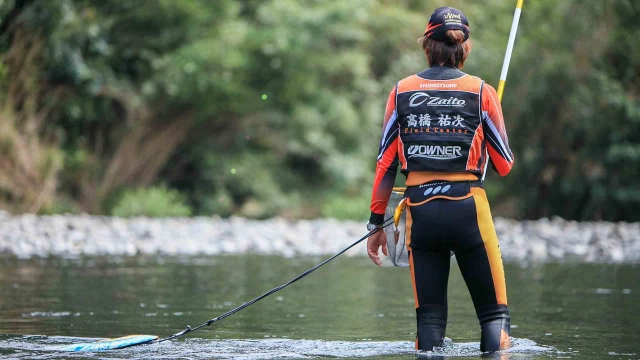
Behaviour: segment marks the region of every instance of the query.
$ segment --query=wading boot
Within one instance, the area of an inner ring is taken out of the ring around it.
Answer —
[[[423,351],[433,351],[433,348],[437,346],[442,346],[445,334],[447,321],[447,307],[442,305],[423,305],[416,309],[417,319],[417,338],[416,349]]]
[[[506,305],[498,304],[494,304],[490,305],[486,305],[475,309],[481,326],[481,335],[480,350],[483,352],[493,352],[502,349],[507,349],[510,345],[510,316],[508,308]]]

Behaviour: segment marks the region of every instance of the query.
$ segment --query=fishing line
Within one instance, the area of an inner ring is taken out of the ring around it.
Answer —
[[[101,351],[117,349],[139,345],[148,344],[153,344],[162,342],[180,337],[188,333],[196,331],[206,326],[209,326],[221,320],[234,314],[268,296],[279,291],[305,277],[322,266],[349,250],[372,235],[394,223],[394,215],[385,220],[381,226],[371,231],[338,253],[309,269],[286,283],[275,288],[221,315],[193,328],[188,326],[183,330],[172,335],[162,338],[152,335],[132,335],[111,339],[107,339],[95,342],[75,344],[62,346],[57,350],[74,352],[83,351]]]
[[[322,266],[344,253],[356,245],[368,238],[375,233],[382,230],[388,226],[394,223],[394,216],[387,218],[383,223],[383,225],[373,230],[338,253],[309,269],[288,282],[273,289],[236,308],[231,310],[196,327],[192,328],[188,326],[183,330],[170,336],[156,340],[150,343],[158,343],[177,338],[191,332],[198,330],[203,327],[211,325],[225,318],[234,314],[268,296],[283,289],[288,286],[305,277]]]

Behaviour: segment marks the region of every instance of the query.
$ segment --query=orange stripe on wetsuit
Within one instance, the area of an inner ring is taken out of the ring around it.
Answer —
[[[486,193],[483,188],[471,188],[477,211],[477,224],[482,238],[489,262],[495,290],[497,303],[507,305],[506,283],[503,265],[497,236],[493,222]]]

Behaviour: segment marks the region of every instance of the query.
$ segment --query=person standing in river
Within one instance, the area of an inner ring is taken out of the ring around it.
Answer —
[[[497,237],[483,183],[488,164],[502,176],[508,175],[515,160],[508,143],[501,106],[494,88],[479,78],[461,71],[471,49],[468,20],[462,12],[450,7],[440,7],[431,15],[423,37],[419,39],[428,61],[430,68],[399,81],[388,97],[372,193],[371,216],[367,227],[370,231],[381,226],[399,165],[406,178],[406,234],[416,310],[417,324],[416,349],[429,351],[443,343],[447,321],[447,286],[450,267],[450,251],[455,254],[457,262],[472,298],[481,329],[480,351],[492,352],[509,346],[510,322],[503,265]],[[380,267],[379,248],[387,255],[385,231],[378,231],[369,238],[367,246],[369,258]]]

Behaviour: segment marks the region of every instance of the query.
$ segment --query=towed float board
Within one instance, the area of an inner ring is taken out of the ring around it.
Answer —
[[[150,335],[130,335],[122,337],[102,340],[93,342],[68,345],[60,348],[57,350],[64,351],[74,352],[89,351],[96,352],[123,348],[131,346],[149,343],[159,338],[158,336]]]

